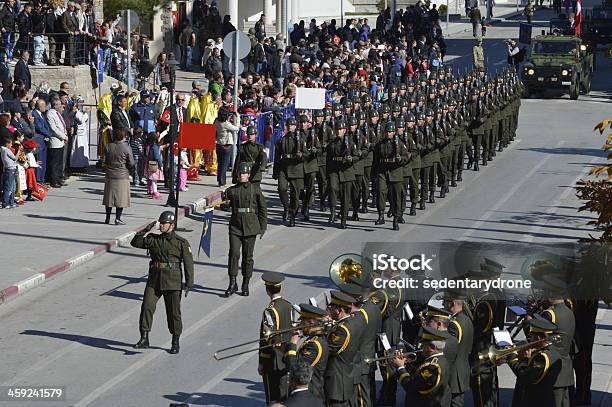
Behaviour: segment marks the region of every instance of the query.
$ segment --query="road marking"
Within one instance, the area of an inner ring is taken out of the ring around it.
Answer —
[[[474,233],[500,208],[513,196],[522,185],[553,157],[553,154],[550,154],[535,166],[523,177],[522,181],[514,185],[492,208],[488,209],[478,221],[474,222],[466,232],[458,239],[459,241],[467,239]],[[565,142],[564,140],[558,142],[554,148],[560,148]]]

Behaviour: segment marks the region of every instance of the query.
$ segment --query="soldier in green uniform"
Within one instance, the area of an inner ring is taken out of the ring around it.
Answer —
[[[479,101],[484,109],[480,110],[480,121],[482,121],[483,134],[482,139],[482,165],[485,166],[488,164],[488,159],[490,148],[492,148],[491,144],[492,134],[492,126],[493,120],[491,115],[493,114],[492,110],[493,106],[488,95],[488,90],[486,85],[482,85],[479,90]],[[475,157],[476,163],[480,157],[476,154]]]
[[[466,295],[464,291],[460,290],[446,290],[444,293],[443,305],[452,315],[448,328],[449,332],[457,341],[457,357],[454,366],[454,372],[450,379],[451,392],[452,396],[451,401],[451,407],[462,407],[464,404],[464,394],[470,387],[470,377],[471,371],[469,358],[472,347],[474,330],[468,307],[466,303]]]
[[[406,392],[405,406],[426,407],[437,407],[450,405],[451,396],[449,382],[449,370],[448,363],[444,354],[448,332],[424,326],[421,337],[421,358],[418,366],[411,375],[405,367],[406,357],[399,356],[392,360],[397,369],[398,380]]]
[[[336,323],[328,336],[329,357],[325,377],[325,387],[326,405],[330,407],[353,407],[358,405],[357,383],[359,383],[357,375],[361,375],[360,363],[361,351],[361,342],[362,332],[358,329],[362,322],[351,314],[355,300],[350,296],[339,291],[332,290],[330,294],[331,300],[328,309],[332,318]]]
[[[375,148],[372,167],[377,178],[378,190],[377,204],[378,208],[378,218],[375,224],[380,225],[385,224],[384,213],[388,197],[390,206],[393,213],[393,230],[399,230],[399,219],[401,215],[403,192],[403,167],[408,161],[410,157],[406,147],[396,134],[396,128],[394,123],[390,122],[386,124],[386,137],[378,142]]]
[[[356,152],[355,145],[346,133],[346,123],[343,119],[339,119],[336,123],[336,137],[327,145],[327,165],[330,205],[330,212],[329,223],[333,224],[336,219],[336,208],[338,197],[340,200],[341,228],[345,230],[349,207],[351,206],[352,191],[352,187],[355,180],[355,174],[353,166],[353,157]]]
[[[235,184],[239,183],[241,163],[248,163],[251,167],[251,173],[248,181],[257,186],[260,184],[262,177],[262,170],[266,169],[267,162],[267,158],[264,147],[261,143],[256,142],[256,138],[257,132],[256,128],[252,126],[248,126],[246,131],[247,137],[247,142],[239,146],[239,150],[234,163],[232,173],[232,182]]]
[[[306,146],[303,157],[304,163],[304,184],[305,190],[302,202],[302,213],[304,220],[308,221],[310,218],[309,214],[310,206],[313,200],[314,194],[315,182],[319,169],[319,161],[318,157],[322,150],[319,140],[313,127],[309,127],[310,119],[305,115],[300,115],[300,139],[305,140]]]
[[[283,206],[283,220],[289,219],[289,227],[295,226],[295,219],[299,204],[298,200],[303,189],[304,179],[304,165],[303,160],[306,149],[305,141],[300,136],[296,129],[296,118],[290,117],[286,123],[287,131],[284,137],[278,140],[275,148],[273,174],[273,179],[278,180],[278,191],[280,200]]]
[[[492,88],[493,84],[491,81],[488,85],[487,100],[487,106],[489,110],[490,114],[489,118],[491,125],[491,129],[490,134],[488,138],[488,152],[486,157],[487,161],[492,161],[492,159],[496,154],[499,126],[500,115],[499,111],[499,102]]]
[[[404,162],[403,169],[402,198],[401,198],[399,211],[400,215],[398,222],[402,224],[406,222],[403,217],[406,207],[406,199],[410,184],[410,180],[412,176],[412,157],[410,144],[411,138],[406,129],[406,124],[404,117],[400,116],[395,121],[397,136],[401,142],[405,145],[410,158]]]
[[[441,136],[442,142],[439,146],[440,162],[438,168],[438,184],[440,187],[440,198],[444,198],[448,191],[450,168],[450,164],[452,153],[452,143],[451,145],[452,138],[451,129],[446,120],[446,112],[448,111],[448,107],[444,102],[436,108],[435,114],[436,112],[435,126]],[[447,109],[444,109],[445,105]]]
[[[133,347],[139,349],[149,347],[148,335],[151,328],[157,301],[163,295],[166,311],[168,328],[172,336],[172,345],[169,353],[175,354],[179,353],[179,338],[182,332],[182,324],[180,304],[181,296],[181,290],[185,288],[185,297],[193,286],[194,282],[194,273],[192,252],[188,241],[175,233],[175,217],[172,211],[164,211],[159,218],[159,229],[162,233],[145,235],[156,225],[156,221],[150,224],[142,230],[136,233],[131,242],[132,247],[147,249],[151,258],[149,265],[149,273],[143,299],[140,315],[140,339]],[[185,277],[184,284],[182,280],[181,264]]]
[[[425,119],[426,117],[424,111],[422,111],[417,113],[416,117],[417,119],[417,130],[420,134],[422,138],[422,146],[420,151],[421,159],[420,182],[420,200],[419,209],[422,210],[426,209],[425,201],[428,195],[429,173],[432,169],[433,165],[431,158],[430,151],[433,147],[433,142],[434,144],[432,133],[426,124]]]
[[[416,124],[416,118],[414,114],[409,111],[406,116],[407,129],[406,130],[406,136],[407,140],[406,145],[411,158],[410,159],[410,167],[411,173],[408,178],[409,182],[409,196],[411,204],[409,215],[412,216],[416,216],[416,206],[420,199],[419,190],[419,182],[422,163],[421,162],[421,153],[423,149],[423,135],[422,133]]]
[[[256,238],[259,233],[262,238],[267,228],[267,209],[266,200],[259,186],[248,181],[253,171],[249,162],[241,162],[239,171],[240,175],[239,183],[227,189],[223,194],[225,200],[229,201],[231,212],[229,224],[229,246],[228,263],[229,285],[225,293],[226,298],[238,291],[237,283],[238,263],[242,253],[242,262],[241,267],[243,279],[242,284],[242,296],[249,296],[249,281],[252,275],[254,264],[253,256]]]
[[[562,368],[562,361],[558,351],[554,346],[550,346],[534,350],[528,349],[518,354],[513,354],[508,357],[508,364],[517,377],[512,403],[512,407],[520,407],[528,405],[539,406],[559,406],[556,399],[554,387]],[[534,319],[528,321],[529,330],[528,341],[535,341],[548,338],[552,335],[557,334],[559,326],[537,315]]]
[[[285,278],[282,274],[270,271],[261,275],[265,285],[267,294],[271,300],[263,314],[260,331],[260,347],[273,344],[287,343],[290,339],[291,333],[276,335],[269,337],[265,335],[265,330],[284,330],[292,327],[292,304],[281,297],[281,285]],[[284,360],[284,346],[274,346],[259,350],[258,374],[262,375],[267,404],[284,401],[288,396],[288,369]]]
[[[354,116],[348,116],[348,135],[355,146],[355,154],[353,157],[353,167],[355,175],[355,181],[352,188],[352,198],[353,214],[351,218],[352,221],[359,221],[360,200],[362,197],[362,193],[364,170],[365,161],[368,151],[367,141],[362,131],[358,126],[358,119]]]
[[[323,110],[315,110],[313,113],[314,121],[313,130],[318,140],[320,151],[316,154],[318,165],[318,171],[316,175],[319,202],[321,211],[324,212],[327,210],[326,204],[326,200],[328,196],[328,192],[326,162],[326,156],[325,152],[329,141],[333,139],[333,130],[325,122],[325,118]]]
[[[457,101],[451,96],[448,101],[448,108],[447,121],[452,130],[453,137],[452,144],[452,154],[449,166],[450,178],[450,186],[455,187],[457,186],[458,162],[460,151],[462,147],[462,122],[463,118],[457,110]]]
[[[369,118],[370,122],[367,126],[366,134],[368,139],[369,151],[365,159],[364,170],[364,176],[365,190],[370,189],[370,193],[366,194],[366,198],[364,201],[367,205],[367,197],[371,195],[372,196],[372,200],[370,204],[373,208],[377,207],[376,203],[377,191],[377,179],[372,175],[374,171],[373,167],[373,154],[375,145],[377,144],[384,132],[384,124],[380,122],[380,116],[378,110],[372,108],[369,113]],[[362,208],[362,212],[366,212],[367,209]]]
[[[473,165],[474,172],[479,170],[479,161],[481,152],[481,148],[485,134],[485,126],[484,126],[488,112],[483,100],[479,96],[479,91],[477,88],[473,88],[470,92],[471,99],[468,106],[469,114],[471,121],[469,131],[473,146],[473,151],[472,156],[467,165],[468,170]]]
[[[300,336],[296,334],[293,335],[285,353],[285,361],[289,369],[295,364],[301,361],[308,363],[313,369],[313,374],[309,386],[309,390],[316,396],[325,401],[324,382],[329,354],[324,322],[328,317],[326,311],[310,304],[299,304],[300,321],[300,325],[312,325],[312,327],[303,328],[302,332],[307,338],[298,348],[298,344]]]
[[[440,166],[440,150],[444,143],[444,135],[443,130],[434,119],[434,111],[430,108],[428,108],[425,113],[426,117],[425,127],[426,133],[426,139],[432,144],[428,154],[430,158],[427,160],[431,162],[431,168],[427,182],[428,182],[429,196],[428,203],[435,203],[435,191],[437,184],[438,167]]]

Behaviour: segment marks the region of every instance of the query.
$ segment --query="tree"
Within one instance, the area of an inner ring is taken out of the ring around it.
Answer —
[[[590,170],[589,175],[596,178],[593,180],[580,180],[576,189],[578,198],[587,202],[577,211],[587,211],[597,214],[597,219],[588,222],[589,225],[594,225],[596,230],[602,232],[602,236],[596,237],[590,235],[590,238],[585,240],[593,242],[598,242],[603,244],[612,242],[612,132],[606,136],[605,142],[602,148],[604,152],[607,152],[607,163],[597,166]],[[607,128],[612,129],[612,118],[608,118],[599,123],[594,129],[602,135]]]
[[[168,5],[173,1],[171,0],[104,0],[104,10],[105,18],[116,18],[122,10],[131,9],[135,11],[143,22],[150,22],[153,18],[159,9]]]

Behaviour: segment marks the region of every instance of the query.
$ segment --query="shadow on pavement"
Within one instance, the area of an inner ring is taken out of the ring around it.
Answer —
[[[92,347],[108,350],[123,352],[126,356],[139,354],[140,352],[119,348],[120,347],[130,347],[133,345],[128,343],[107,339],[80,335],[34,330],[26,330],[20,333],[23,335],[38,336],[60,339],[68,341],[75,342]]]

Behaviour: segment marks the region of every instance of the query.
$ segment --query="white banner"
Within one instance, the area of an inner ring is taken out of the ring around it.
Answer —
[[[295,109],[316,109],[320,110],[325,108],[325,99],[326,89],[310,88],[298,88],[297,89],[295,101]]]

